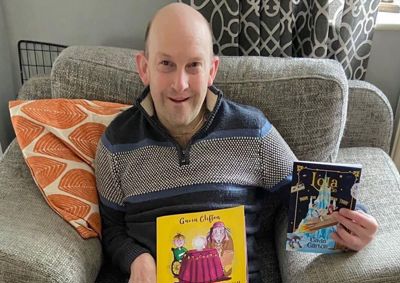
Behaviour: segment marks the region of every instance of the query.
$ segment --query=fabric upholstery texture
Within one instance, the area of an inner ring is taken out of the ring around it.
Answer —
[[[101,227],[95,178],[93,166],[98,140],[111,120],[128,106],[124,105],[97,101],[80,100],[54,99],[44,100],[19,100],[10,102],[10,108],[11,118],[18,142],[21,148],[26,162],[38,187],[48,203],[59,215],[73,226],[83,238],[97,237],[101,232]]]
[[[5,153],[4,157],[0,162],[0,221],[1,225],[0,234],[0,282],[11,282],[16,283],[27,282],[68,282],[72,283],[81,282],[94,282],[101,266],[101,244],[97,238],[87,240],[83,240],[76,231],[54,212],[50,208],[43,198],[32,178],[16,140],[14,140]]]
[[[135,50],[107,47],[84,47],[72,46],[63,51],[54,63],[51,75],[52,79],[51,94],[53,98],[81,98],[83,92],[85,95],[85,99],[94,100],[110,101],[119,103],[132,104],[137,96],[141,93],[144,87],[135,71]]]
[[[45,99],[51,98],[51,80],[49,76],[43,76],[41,77],[32,77],[29,81],[29,83],[25,83],[21,88],[19,91],[18,99],[23,100]]]
[[[342,141],[341,142],[341,147],[365,146],[370,147],[379,147],[389,154],[390,144],[390,139],[392,135],[393,127],[393,113],[389,102],[387,98],[377,87],[367,82],[362,81],[350,80],[349,83],[349,98],[348,115],[345,129]]]

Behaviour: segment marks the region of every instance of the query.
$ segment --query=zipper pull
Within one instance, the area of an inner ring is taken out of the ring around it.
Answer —
[[[187,158],[186,154],[187,156],[187,151],[185,150],[183,150],[181,151],[182,155],[180,162],[181,165],[187,165],[188,163]]]

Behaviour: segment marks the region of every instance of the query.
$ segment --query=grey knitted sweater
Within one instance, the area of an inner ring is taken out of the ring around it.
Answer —
[[[245,204],[249,282],[256,282],[259,276],[254,235],[259,228],[258,217],[263,210],[259,203],[265,191],[276,191],[289,183],[292,164],[295,156],[276,130],[259,110],[223,99],[222,92],[211,86],[206,99],[208,113],[206,122],[193,137],[186,148],[182,148],[169,134],[156,117],[148,87],[132,107],[119,115],[108,127],[99,144],[96,159],[96,177],[100,200],[100,210],[102,217],[102,241],[105,250],[115,264],[124,272],[129,273],[130,264],[139,254],[147,252],[156,257],[156,230],[155,221],[158,216],[223,208]]]

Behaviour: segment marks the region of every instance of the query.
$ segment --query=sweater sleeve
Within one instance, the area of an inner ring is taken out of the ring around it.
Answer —
[[[125,214],[125,208],[123,202],[123,198],[124,194],[121,188],[116,157],[107,147],[112,147],[108,143],[106,136],[103,135],[97,149],[95,164],[96,182],[100,200],[99,207],[102,220],[102,241],[103,247],[106,253],[111,259],[114,265],[118,266],[124,273],[130,273],[130,266],[134,259],[141,254],[149,251],[127,235],[126,231]]]
[[[296,159],[295,155],[276,129],[272,125],[267,122],[261,131],[260,138],[260,157],[263,187],[270,191],[282,193],[282,190],[286,190],[290,184],[292,171],[293,167],[293,163]]]

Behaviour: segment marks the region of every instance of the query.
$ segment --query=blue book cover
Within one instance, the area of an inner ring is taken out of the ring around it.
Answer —
[[[361,175],[361,165],[353,165],[299,161],[294,163],[292,184],[290,194],[290,200],[288,220],[288,228],[286,246],[286,250],[291,251],[298,251],[320,253],[333,253],[343,251],[343,247],[339,246],[331,237],[331,233],[336,231],[336,227],[337,223],[331,215],[335,211],[341,208],[348,208],[354,210],[356,203],[357,193]]]

